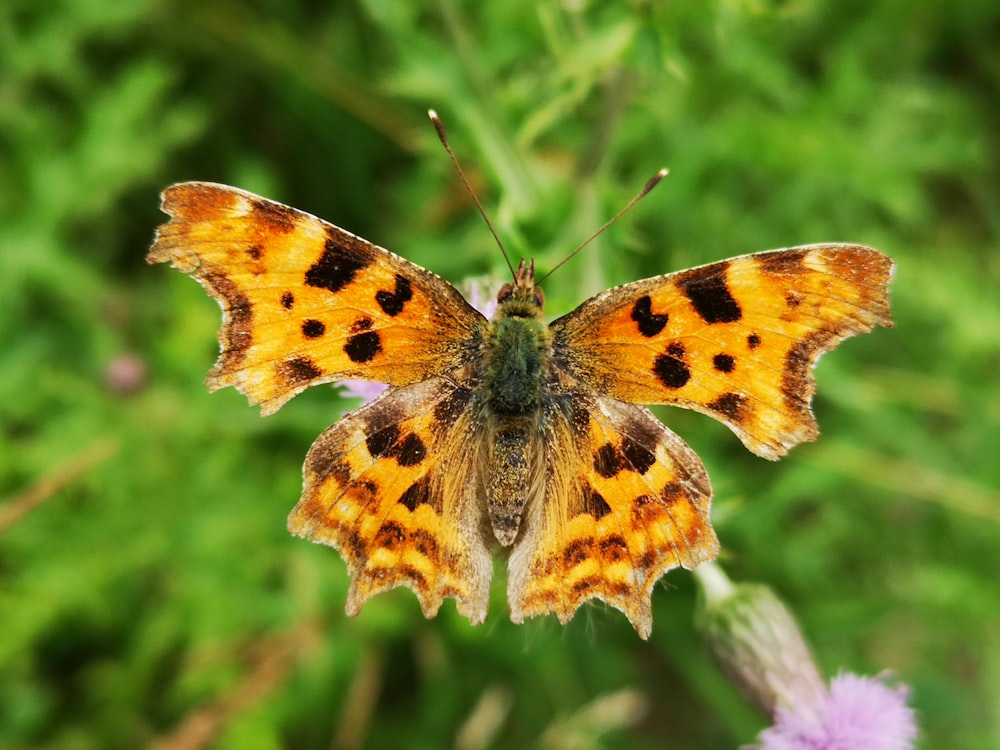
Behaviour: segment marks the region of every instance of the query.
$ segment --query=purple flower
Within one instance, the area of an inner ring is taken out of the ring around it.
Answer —
[[[760,735],[759,750],[911,750],[918,735],[914,711],[907,704],[908,690],[905,686],[891,687],[879,679],[844,673],[834,679],[826,690],[810,650],[793,615],[768,586],[732,583],[716,563],[705,563],[694,572],[702,588],[702,603],[698,624],[714,656],[727,676],[763,711],[774,718],[775,724]]]
[[[495,297],[490,297],[482,298],[483,293],[482,288],[485,282],[473,279],[468,282],[468,291],[467,300],[471,305],[488,319],[492,317],[497,308],[498,303]],[[496,284],[498,289],[500,284]]]
[[[792,707],[778,706],[775,724],[760,735],[760,750],[910,750],[918,736],[914,712],[907,704],[908,691],[905,686],[890,687],[879,679],[844,673],[832,679],[829,692],[810,705]]]
[[[335,385],[342,387],[342,395],[351,398],[357,398],[361,399],[363,404],[373,400],[383,392],[388,386],[382,383],[360,380],[346,380],[337,382]]]
[[[344,380],[334,384],[342,388],[342,395],[349,398],[360,398],[363,405],[373,400],[383,392],[388,386],[382,383],[360,380]],[[487,318],[491,318],[498,304],[494,298],[482,298],[482,284],[474,279],[467,283],[468,293],[467,298],[470,304]]]

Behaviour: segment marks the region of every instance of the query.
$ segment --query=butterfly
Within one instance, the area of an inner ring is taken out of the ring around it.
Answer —
[[[819,433],[810,409],[815,361],[845,338],[891,324],[887,290],[894,263],[879,251],[851,244],[819,244],[748,255],[610,288],[547,325],[533,262],[520,261],[511,281],[499,289],[497,311],[488,321],[451,285],[428,270],[310,214],[226,185],[190,182],[171,186],[162,193],[162,209],[171,219],[159,228],[147,262],[167,262],[196,279],[222,306],[221,354],[206,381],[212,390],[232,385],[268,415],[309,386],[348,379],[374,380],[390,386],[381,396],[344,416],[316,440],[304,461],[304,492],[287,520],[291,533],[338,549],[352,576],[346,606],[352,616],[374,594],[403,585],[414,592],[426,617],[434,616],[446,597],[475,625],[486,620],[495,550],[505,552],[508,569],[507,598],[513,622],[552,612],[564,623],[588,600],[599,599],[623,612],[643,639],[652,632],[651,595],[656,581],[675,566],[690,569],[717,556],[719,545],[710,521],[711,488],[703,464],[692,450],[642,405],[671,404],[699,411],[727,425],[751,452],[772,460]]]

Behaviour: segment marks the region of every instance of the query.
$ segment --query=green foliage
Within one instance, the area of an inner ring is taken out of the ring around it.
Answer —
[[[775,466],[750,456],[727,431],[698,415],[664,410],[660,415],[703,456],[716,489],[714,515],[728,572],[736,579],[769,583],[790,601],[827,672],[890,670],[912,685],[928,747],[985,748],[1000,745],[999,463],[997,252],[1000,242],[999,9],[995,2],[927,0],[673,3],[401,2],[308,3],[163,0],[7,0],[0,9],[0,686],[0,746],[127,749],[160,741],[163,747],[730,747],[749,742],[764,724],[718,673],[692,630],[695,591],[689,574],[675,571],[656,594],[653,638],[641,643],[621,615],[595,604],[563,628],[552,619],[516,626],[507,621],[500,579],[487,625],[473,629],[448,606],[428,623],[407,590],[376,597],[354,621],[342,615],[347,581],[335,552],[287,537],[283,519],[299,495],[301,461],[312,439],[350,405],[326,387],[304,394],[263,422],[235,391],[208,394],[198,381],[216,354],[217,307],[186,277],[142,262],[159,215],[156,192],[171,182],[196,178],[236,184],[323,216],[452,279],[504,271],[503,262],[440,149],[423,111],[435,107],[509,250],[550,268],[615,211],[662,165],[672,172],[658,190],[545,284],[552,318],[606,286],[743,253],[817,241],[858,241],[881,248],[899,264],[892,292],[897,327],[850,342],[821,363],[815,407],[824,435]]]

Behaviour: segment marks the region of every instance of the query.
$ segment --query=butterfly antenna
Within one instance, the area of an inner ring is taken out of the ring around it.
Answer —
[[[636,203],[647,195],[670,171],[664,167],[648,180],[640,192],[634,197],[616,214],[590,236],[539,280],[535,283],[540,285],[559,268],[571,259],[631,209]]]
[[[508,254],[484,209],[478,197],[467,178],[448,141],[443,123],[435,111],[430,108],[428,114],[436,130],[438,137],[449,156],[460,178],[501,251],[513,277],[515,272]]]

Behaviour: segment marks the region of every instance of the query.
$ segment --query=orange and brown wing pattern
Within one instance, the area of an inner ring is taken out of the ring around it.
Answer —
[[[160,227],[146,261],[153,263],[170,261],[176,269],[192,275],[222,306],[221,354],[206,382],[214,389],[232,385],[269,414],[310,385],[354,377],[402,386],[454,368],[471,356],[485,321],[451,285],[430,272],[314,216],[229,186],[195,182],[173,185],[162,194],[162,208],[172,219]]]
[[[877,251],[858,245],[826,244],[747,255],[685,271],[627,284],[599,294],[552,324],[556,360],[561,367],[600,392],[628,402],[674,404],[701,411],[727,424],[753,453],[775,460],[797,443],[814,439],[819,432],[809,405],[815,389],[812,368],[819,356],[850,336],[869,331],[876,325],[892,326],[886,289],[894,267],[890,259]]]
[[[552,612],[565,624],[585,601],[597,598],[625,613],[641,637],[648,638],[652,627],[651,596],[654,584],[665,573],[678,565],[690,569],[718,554],[718,542],[709,520],[711,489],[702,463],[689,447],[644,409],[581,389],[545,408],[546,482],[544,498],[530,506],[521,540],[517,542],[509,562],[508,598],[513,622]]]
[[[304,465],[304,495],[287,519],[291,533],[335,547],[345,559],[352,579],[347,601],[347,613],[355,616],[367,599],[380,592],[403,585],[415,591],[425,616],[434,616],[446,597],[456,599],[457,610],[476,625],[485,621],[493,562],[483,534],[482,516],[473,466],[478,435],[468,406],[473,393],[448,377],[438,377],[410,386],[396,388],[346,416],[321,435],[310,449]]]

